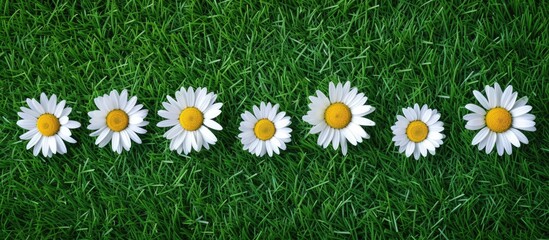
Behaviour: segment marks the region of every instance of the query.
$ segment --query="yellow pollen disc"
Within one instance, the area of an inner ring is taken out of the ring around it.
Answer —
[[[194,107],[190,107],[186,108],[180,113],[179,120],[180,123],[183,128],[188,131],[195,131],[199,129],[202,126],[204,119],[202,112],[198,109]]]
[[[51,114],[47,113],[43,114],[38,118],[37,123],[37,128],[42,135],[47,136],[52,136],[56,134],[59,131],[60,127],[60,123],[58,119],[58,118]]]
[[[486,124],[488,128],[494,132],[500,133],[503,132],[507,131],[511,126],[512,122],[512,117],[509,111],[505,109],[500,107],[496,107],[488,111],[485,117]]]
[[[119,109],[115,109],[108,113],[106,120],[107,126],[112,130],[116,132],[119,132],[127,128],[127,127],[129,123],[129,117],[125,111]]]
[[[276,130],[275,126],[273,122],[267,119],[263,118],[258,121],[255,125],[253,130],[256,137],[261,140],[265,141],[271,139],[275,134]]]
[[[352,114],[351,111],[347,105],[337,102],[339,103],[334,103],[329,106],[326,110],[324,116],[326,123],[331,127],[337,129],[341,129],[346,127],[351,121]]]
[[[424,122],[417,120],[409,123],[408,127],[406,129],[406,134],[409,140],[413,142],[417,143],[421,142],[426,139],[429,131],[427,126]]]

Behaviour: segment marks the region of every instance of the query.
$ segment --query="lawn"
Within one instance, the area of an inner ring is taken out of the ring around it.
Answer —
[[[0,5],[0,133],[0,237],[4,239],[50,238],[127,239],[145,238],[166,239],[212,238],[233,239],[347,239],[401,238],[414,239],[540,239],[549,237],[549,1],[358,1],[348,0],[262,1],[250,0],[209,2],[205,1],[26,1],[1,0]],[[472,92],[494,83],[513,86],[520,96],[528,96],[536,117],[537,132],[526,132],[531,144],[513,149],[513,155],[486,154],[470,144],[476,132],[464,129],[465,103],[477,103]],[[318,89],[327,93],[329,82],[344,82],[348,80],[365,94],[376,111],[367,116],[378,125],[365,128],[372,138],[356,146],[350,146],[346,157],[331,148],[325,149],[316,145],[318,135],[309,135],[310,126],[300,118],[308,111],[308,97]],[[163,119],[157,115],[167,97],[183,86],[205,87],[217,93],[224,112],[216,119],[225,129],[215,132],[220,141],[210,149],[184,156],[169,150],[169,141],[162,137],[166,130],[155,125]],[[142,143],[119,155],[106,148],[98,148],[90,136],[88,111],[96,110],[93,99],[113,89],[126,89],[149,109],[147,132]],[[26,142],[18,138],[25,131],[16,125],[17,113],[27,98],[38,98],[41,92],[57,95],[73,108],[71,118],[82,123],[82,127],[73,131],[77,144],[68,144],[68,154],[45,158],[25,149]],[[256,157],[244,150],[237,136],[241,113],[262,101],[277,103],[292,117],[292,141],[287,150],[273,157]],[[400,154],[392,142],[391,126],[402,109],[415,103],[426,104],[442,113],[446,139],[435,155],[417,161]]]

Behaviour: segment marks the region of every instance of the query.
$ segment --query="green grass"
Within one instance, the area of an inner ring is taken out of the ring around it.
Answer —
[[[369,239],[373,238],[452,239],[488,238],[523,239],[549,238],[549,34],[549,2],[545,1],[424,1],[419,2],[381,1],[260,1],[250,0],[213,2],[193,1],[96,1],[18,1],[0,0],[0,133],[0,236],[5,239],[34,238],[158,238],[233,238],[237,239],[342,238]],[[496,82],[513,85],[519,96],[528,96],[536,118],[538,131],[526,134],[531,143],[514,150],[511,156],[486,155],[470,144],[475,133],[464,128],[465,104],[476,101],[471,91]],[[317,135],[308,135],[309,125],[300,119],[307,111],[308,97],[317,89],[327,92],[328,83],[348,80],[369,98],[368,103],[378,109],[369,116],[378,125],[365,130],[373,137],[356,147],[350,147],[348,155],[316,145]],[[203,86],[217,93],[223,112],[217,119],[226,129],[217,133],[219,141],[210,151],[193,152],[188,158],[169,151],[169,142],[161,136],[167,130],[156,127],[162,102],[182,86]],[[126,88],[150,110],[144,143],[120,155],[94,146],[94,138],[89,137],[87,112],[95,109],[93,98],[112,90]],[[33,157],[19,137],[24,131],[16,125],[18,111],[27,98],[38,98],[41,92],[58,95],[74,108],[71,118],[81,122],[83,127],[72,132],[79,143],[68,146],[68,154],[51,158]],[[261,101],[277,102],[292,118],[292,141],[285,152],[272,158],[258,158],[243,150],[237,138],[240,114]],[[447,138],[435,156],[414,160],[396,152],[390,128],[401,108],[423,102],[441,112]]]

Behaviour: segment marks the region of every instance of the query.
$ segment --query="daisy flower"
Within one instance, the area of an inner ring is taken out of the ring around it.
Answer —
[[[57,98],[55,94],[48,99],[45,93],[41,93],[40,102],[34,99],[27,98],[26,101],[30,108],[22,107],[18,114],[22,119],[17,121],[17,125],[28,131],[19,137],[23,140],[30,140],[27,144],[26,149],[33,148],[33,155],[37,156],[41,150],[43,157],[51,157],[55,153],[64,154],[68,151],[64,142],[75,143],[77,142],[72,138],[70,129],[80,128],[81,124],[75,121],[69,120],[68,116],[72,110],[70,107],[65,107],[66,102],[64,99],[57,104]]]
[[[246,110],[241,116],[243,120],[240,124],[239,130],[242,132],[237,136],[241,139],[244,149],[257,156],[264,156],[266,152],[272,158],[273,153],[280,154],[279,149],[286,150],[286,143],[290,142],[292,129],[288,127],[291,123],[290,118],[285,112],[278,112],[279,106],[278,104],[273,105],[270,103],[261,102],[259,108],[257,106],[253,106],[253,114]]]
[[[95,104],[98,109],[87,113],[90,117],[90,124],[87,128],[94,131],[89,135],[93,137],[97,136],[95,144],[102,148],[111,142],[112,150],[120,154],[124,148],[128,152],[132,141],[138,144],[142,142],[137,134],[143,134],[147,132],[144,128],[149,123],[143,119],[148,115],[148,110],[144,109],[142,104],[137,104],[137,97],[133,96],[128,101],[128,93],[125,89],[119,94],[117,90],[112,90],[109,95],[105,94],[94,99]]]
[[[163,136],[172,142],[170,142],[170,150],[176,150],[178,154],[184,153],[186,155],[193,149],[198,152],[203,147],[208,150],[210,145],[214,145],[217,141],[217,139],[210,129],[223,130],[222,126],[213,120],[216,117],[221,113],[222,103],[215,103],[217,95],[212,92],[208,92],[206,88],[198,88],[195,90],[190,86],[186,91],[183,87],[175,93],[175,99],[167,95],[168,102],[162,102],[165,109],[158,111],[158,114],[165,119],[157,124],[158,127],[171,127]]]
[[[350,81],[344,84],[338,83],[336,87],[331,81],[329,84],[329,98],[320,91],[316,92],[317,96],[310,96],[311,103],[308,105],[310,109],[303,118],[303,120],[314,126],[310,131],[311,134],[320,134],[316,143],[325,149],[331,142],[335,151],[341,145],[342,154],[346,155],[347,151],[347,140],[353,145],[363,142],[363,139],[369,139],[370,137],[361,126],[375,126],[374,122],[364,117],[376,109],[369,105],[365,105],[367,98],[355,88],[350,88]]]
[[[418,160],[420,156],[426,157],[428,153],[435,154],[435,149],[439,147],[443,142],[442,140],[445,136],[440,133],[444,130],[443,126],[443,122],[439,121],[441,116],[436,109],[429,109],[427,105],[423,105],[420,110],[419,104],[415,104],[413,108],[410,107],[401,109],[404,115],[397,115],[397,122],[391,128],[394,135],[392,139],[399,148],[399,152],[405,152],[407,158],[413,154],[415,159]]]
[[[486,153],[490,153],[496,147],[498,155],[502,156],[505,151],[509,156],[512,152],[512,145],[519,148],[521,143],[528,144],[528,138],[519,130],[528,131],[535,131],[535,116],[529,113],[532,107],[526,104],[528,100],[526,96],[517,100],[518,93],[513,91],[512,86],[507,86],[503,92],[499,84],[495,82],[494,87],[485,86],[485,90],[487,98],[478,91],[473,91],[474,95],[481,105],[468,104],[464,107],[473,112],[464,116],[463,119],[467,121],[466,125],[466,129],[473,130],[480,130],[472,140],[472,145],[478,145],[479,150],[485,149]]]

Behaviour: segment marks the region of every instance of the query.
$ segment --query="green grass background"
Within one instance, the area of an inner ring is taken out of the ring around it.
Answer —
[[[154,238],[158,239],[183,238],[287,239],[292,238],[393,238],[434,239],[508,238],[525,239],[549,238],[549,132],[548,128],[549,98],[549,1],[355,1],[351,0],[261,1],[250,0],[204,1],[28,1],[0,0],[0,132],[0,234],[2,238]],[[538,131],[526,134],[530,142],[508,156],[487,155],[469,144],[476,133],[464,128],[465,103],[476,102],[471,91],[495,82],[512,85],[520,96],[528,96],[536,117]],[[346,157],[330,148],[325,150],[316,145],[317,135],[308,135],[310,126],[300,119],[307,111],[308,97],[317,89],[327,92],[328,83],[348,80],[369,98],[368,103],[378,109],[368,116],[378,124],[365,130],[373,137],[350,150]],[[156,127],[162,102],[182,86],[203,86],[217,93],[223,112],[217,119],[226,129],[216,133],[220,141],[209,151],[193,152],[188,158],[169,151],[169,142],[161,136],[167,130]],[[58,95],[74,108],[71,118],[81,122],[83,127],[72,132],[79,143],[68,146],[68,154],[51,158],[33,157],[19,137],[24,131],[16,125],[17,112],[27,98],[38,98],[41,92]],[[89,137],[87,112],[95,109],[93,98],[112,90],[126,88],[150,110],[144,143],[120,155],[94,145],[94,138]],[[243,150],[237,138],[240,114],[261,101],[277,102],[292,118],[292,141],[280,156],[257,158]],[[441,112],[447,138],[435,156],[414,160],[396,152],[390,128],[401,108],[416,103],[425,103]]]

